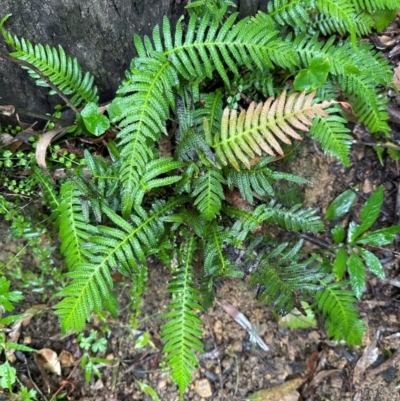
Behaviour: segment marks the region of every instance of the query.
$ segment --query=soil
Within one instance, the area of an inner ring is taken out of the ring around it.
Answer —
[[[257,399],[267,401],[327,401],[352,400],[357,401],[400,400],[400,317],[399,313],[400,293],[398,286],[370,275],[367,284],[367,290],[358,305],[368,329],[363,338],[363,345],[351,347],[333,342],[328,339],[321,323],[314,329],[289,329],[280,325],[271,309],[255,300],[255,290],[248,288],[246,280],[226,279],[219,286],[217,298],[219,302],[202,315],[204,325],[203,342],[206,352],[193,376],[193,380],[184,397],[187,401],[200,401],[245,400],[253,393],[264,390]],[[161,357],[162,345],[160,339],[161,316],[169,302],[165,268],[154,259],[150,264],[148,290],[144,296],[138,327],[134,329],[130,323],[129,286],[121,281],[118,292],[120,310],[118,320],[107,316],[104,321],[96,319],[86,328],[104,330],[107,341],[107,351],[97,354],[110,362],[99,364],[100,378],[92,377],[90,384],[85,384],[84,372],[78,365],[82,352],[77,345],[76,335],[61,337],[57,318],[49,308],[43,310],[22,329],[19,341],[37,349],[49,348],[58,353],[69,351],[72,356],[72,366],[63,368],[61,376],[49,373],[46,379],[37,367],[31,354],[25,353],[26,361],[19,355],[15,365],[26,384],[33,383],[45,395],[49,390],[52,395],[63,385],[64,399],[88,401],[152,400],[151,396],[140,390],[139,383],[145,383],[155,390],[162,401],[178,400],[176,387],[170,378]],[[373,149],[359,142],[370,142],[369,134],[356,125],[352,131],[357,142],[353,147],[350,166],[346,168],[335,160],[322,154],[312,141],[306,141],[297,150],[297,157],[289,166],[290,170],[309,179],[312,184],[304,187],[303,192],[306,205],[317,208],[322,215],[332,199],[350,187],[359,187],[359,195],[350,218],[356,218],[366,198],[381,184],[385,189],[385,202],[378,223],[378,227],[399,224],[399,167],[397,162],[385,156],[384,165],[380,164]],[[236,323],[220,306],[221,302],[229,303],[247,317],[269,348],[266,352],[251,342],[249,334]],[[386,276],[394,279],[400,274],[398,242],[390,248],[381,251],[379,257],[386,259],[385,268]],[[5,221],[0,223],[0,260],[5,261],[9,255],[17,252],[17,241],[7,238]],[[24,302],[18,305],[19,312],[42,302],[42,295],[26,290]],[[135,348],[136,340],[143,332],[149,332],[153,347]],[[392,124],[392,137],[394,141],[400,139],[400,126]],[[30,268],[35,264],[35,258],[28,253],[23,263]],[[390,106],[399,110],[398,98],[393,96]],[[326,242],[328,231],[318,239]],[[51,306],[57,301],[51,300],[46,305]],[[309,243],[310,248],[316,247],[315,243]],[[285,382],[287,387],[277,387]]]

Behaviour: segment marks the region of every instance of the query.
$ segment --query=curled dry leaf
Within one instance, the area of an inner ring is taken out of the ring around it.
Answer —
[[[255,401],[298,401],[300,396],[296,389],[302,385],[306,378],[295,378],[297,379],[290,380],[277,386],[273,387],[269,389],[264,389],[256,392],[249,396],[246,400]]]
[[[46,153],[47,149],[51,142],[57,139],[66,134],[67,130],[64,126],[63,128],[59,128],[48,131],[44,134],[42,136],[39,140],[37,146],[35,155],[38,166],[44,171],[47,172],[46,159]]]
[[[46,348],[40,350],[34,355],[36,356],[35,361],[38,365],[40,367],[42,367],[47,370],[60,376],[61,374],[61,366],[56,352],[50,349]]]
[[[75,364],[75,359],[71,353],[69,351],[63,350],[58,357],[58,359],[62,368],[69,367]]]

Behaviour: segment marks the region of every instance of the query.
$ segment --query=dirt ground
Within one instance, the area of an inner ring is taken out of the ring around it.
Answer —
[[[246,400],[251,394],[264,389],[257,400],[264,401],[369,401],[400,400],[400,291],[395,282],[382,281],[371,275],[368,279],[366,292],[358,304],[362,316],[365,320],[368,328],[363,340],[363,346],[353,347],[334,343],[328,339],[321,323],[314,329],[289,329],[279,325],[273,311],[255,300],[255,291],[248,288],[246,280],[224,279],[218,290],[218,301],[231,304],[244,314],[257,329],[258,334],[270,348],[268,352],[254,346],[248,334],[217,303],[202,316],[204,327],[203,339],[206,355],[200,358],[200,366],[194,374],[192,383],[186,392],[184,399],[190,401]],[[57,352],[68,351],[73,357],[72,366],[63,368],[61,376],[50,374],[45,382],[30,354],[26,354],[26,362],[20,354],[16,364],[19,374],[30,377],[44,395],[49,387],[52,395],[63,385],[64,399],[88,401],[93,400],[105,401],[152,400],[139,387],[139,382],[148,384],[155,390],[162,401],[177,401],[177,389],[169,377],[161,357],[162,345],[160,339],[161,316],[168,302],[165,268],[156,261],[150,262],[148,290],[144,296],[143,309],[136,331],[129,324],[128,285],[121,281],[118,293],[120,304],[119,319],[94,320],[87,328],[101,330],[106,325],[107,350],[97,355],[108,359],[110,364],[99,364],[101,378],[93,377],[87,386],[84,381],[84,372],[76,365],[82,354],[77,345],[76,336],[60,337],[57,318],[49,307],[37,315],[22,329],[19,341],[37,349],[49,348]],[[290,165],[290,170],[309,179],[312,183],[302,189],[306,205],[316,207],[322,215],[331,200],[348,188],[358,186],[360,190],[353,212],[356,217],[366,198],[381,184],[385,189],[385,203],[379,221],[380,226],[399,224],[399,163],[386,157],[383,167],[379,162],[373,149],[366,144],[372,140],[361,127],[355,126],[353,132],[356,142],[353,147],[350,166],[346,168],[336,161],[323,155],[310,140],[299,146],[298,155]],[[398,242],[389,249],[381,251],[379,257],[386,259],[385,270],[387,278],[396,279],[400,274]],[[0,262],[17,252],[17,243],[7,237],[6,222],[0,222]],[[26,290],[25,301],[18,305],[19,312],[42,302],[42,295]],[[154,346],[135,350],[136,338],[147,331]],[[392,118],[392,140],[400,142],[400,125],[396,118]],[[390,106],[398,112],[400,98],[393,95]],[[28,254],[24,263],[31,268],[35,263],[35,258]],[[57,301],[53,300],[46,304],[51,307]],[[5,398],[0,389],[0,400]],[[324,234],[318,238],[327,241]],[[310,243],[310,248],[317,245]]]

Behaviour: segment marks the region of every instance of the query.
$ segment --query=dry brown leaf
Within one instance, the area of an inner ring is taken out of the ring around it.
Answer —
[[[394,69],[393,83],[398,90],[400,90],[400,65]]]
[[[67,128],[63,127],[64,128],[59,128],[48,131],[39,139],[36,150],[36,160],[38,165],[43,171],[47,172],[46,159],[46,152],[48,147],[52,141],[61,137],[67,133]]]
[[[46,348],[39,350],[35,355],[35,361],[38,365],[40,368],[40,366],[47,370],[60,376],[61,374],[61,366],[56,352],[51,349],[47,348]]]
[[[304,378],[299,378],[290,380],[282,384],[269,389],[264,389],[257,392],[248,397],[247,400],[256,401],[296,401],[299,399],[299,395],[296,389],[301,386],[306,379]]]
[[[69,367],[75,364],[75,359],[71,353],[69,351],[63,350],[58,357],[58,359],[62,368]]]
[[[362,376],[367,368],[375,362],[378,357],[378,350],[377,343],[381,334],[381,329],[378,329],[373,339],[369,345],[365,349],[363,354],[358,361],[355,367],[353,377],[353,383],[357,384],[361,382]]]

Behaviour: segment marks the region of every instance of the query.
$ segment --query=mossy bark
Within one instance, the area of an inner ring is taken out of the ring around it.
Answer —
[[[132,38],[134,33],[141,35],[150,34],[155,24],[160,24],[164,15],[168,16],[173,22],[184,12],[184,7],[187,1],[175,0],[7,0],[1,0],[2,4],[0,18],[11,12],[12,16],[6,23],[6,28],[12,33],[36,43],[48,44],[52,46],[62,45],[68,55],[76,57],[85,71],[89,71],[93,74],[100,93],[101,102],[109,101],[114,95],[134,54],[134,50]],[[48,91],[37,86],[19,66],[0,58],[0,105],[10,105],[42,113],[52,112],[54,104],[62,102],[57,96],[48,96]],[[253,14],[259,9],[265,9],[266,0],[236,0],[241,15]],[[7,53],[8,49],[0,39],[0,52]],[[23,121],[33,121],[25,116],[20,116]],[[5,122],[4,116],[0,116],[0,121]]]

